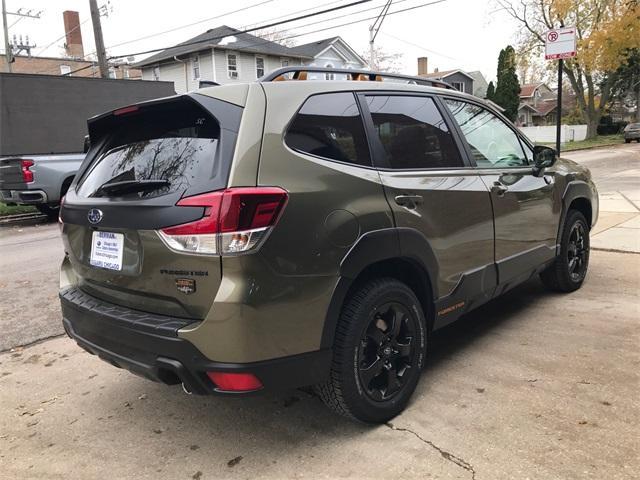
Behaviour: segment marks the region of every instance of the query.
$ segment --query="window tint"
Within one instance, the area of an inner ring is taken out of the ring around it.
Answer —
[[[81,181],[77,190],[78,195],[85,197],[111,196],[109,192],[101,188],[104,184],[118,182],[135,182],[153,180],[166,180],[168,184],[159,188],[114,195],[147,198],[159,196],[183,190],[205,178],[211,178],[216,172],[217,152],[220,135],[220,128],[217,121],[189,102],[176,102],[175,104],[153,106],[144,111],[122,118],[121,122],[111,135],[107,144],[89,171]]]
[[[367,142],[361,117],[353,93],[334,93],[311,96],[305,103],[291,125],[284,139],[290,148],[314,155],[344,162],[367,166],[371,165]]]
[[[493,168],[516,167],[528,165],[528,161],[518,138],[514,131],[509,128],[501,119],[489,111],[477,105],[458,100],[446,99],[445,103],[457,121],[476,161],[478,168]]]
[[[462,167],[463,163],[453,138],[436,106],[431,98],[415,96],[391,96],[374,95],[366,97],[374,125],[386,152],[388,163],[391,168],[402,169],[417,169]]]

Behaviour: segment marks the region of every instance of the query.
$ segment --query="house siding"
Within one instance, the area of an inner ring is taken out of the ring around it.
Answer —
[[[459,82],[464,84],[464,92],[466,93],[473,94],[473,80],[470,78],[458,72],[457,72],[443,78],[443,82],[444,81],[450,84],[453,84],[453,82]]]

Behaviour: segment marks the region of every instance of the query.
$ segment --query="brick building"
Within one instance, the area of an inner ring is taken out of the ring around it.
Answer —
[[[70,74],[70,76],[91,77],[100,77],[99,69],[96,61],[85,59],[85,56],[78,12],[74,11],[64,11],[63,17],[66,39],[65,46],[65,57],[52,57],[21,55],[15,55],[12,65],[12,73],[60,75]],[[109,77],[120,79],[142,79],[141,69],[131,67],[125,63],[110,63],[109,68]],[[0,72],[8,72],[7,64],[5,55],[0,55]]]

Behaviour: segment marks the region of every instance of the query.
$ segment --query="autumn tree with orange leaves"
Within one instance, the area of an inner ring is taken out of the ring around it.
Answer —
[[[616,81],[614,73],[623,65],[634,50],[640,48],[640,6],[638,0],[496,0],[505,11],[522,25],[520,40],[521,51],[525,52],[532,57],[541,56],[544,46],[544,35],[546,31],[563,26],[575,26],[577,35],[577,57],[565,60],[563,70],[577,96],[578,107],[583,113],[588,125],[587,138],[596,137],[598,123],[611,99],[613,87]]]

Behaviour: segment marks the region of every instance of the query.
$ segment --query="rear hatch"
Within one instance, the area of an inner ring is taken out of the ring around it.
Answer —
[[[221,261],[215,250],[202,254],[175,250],[159,231],[168,227],[200,222],[208,215],[207,207],[192,204],[176,205],[184,198],[226,188],[243,108],[236,105],[195,93],[126,107],[93,119],[88,123],[92,145],[74,183],[65,197],[61,213],[65,248],[77,280],[77,286],[89,294],[115,304],[144,311],[201,320],[210,308],[221,279]],[[178,238],[188,245],[190,237]]]

